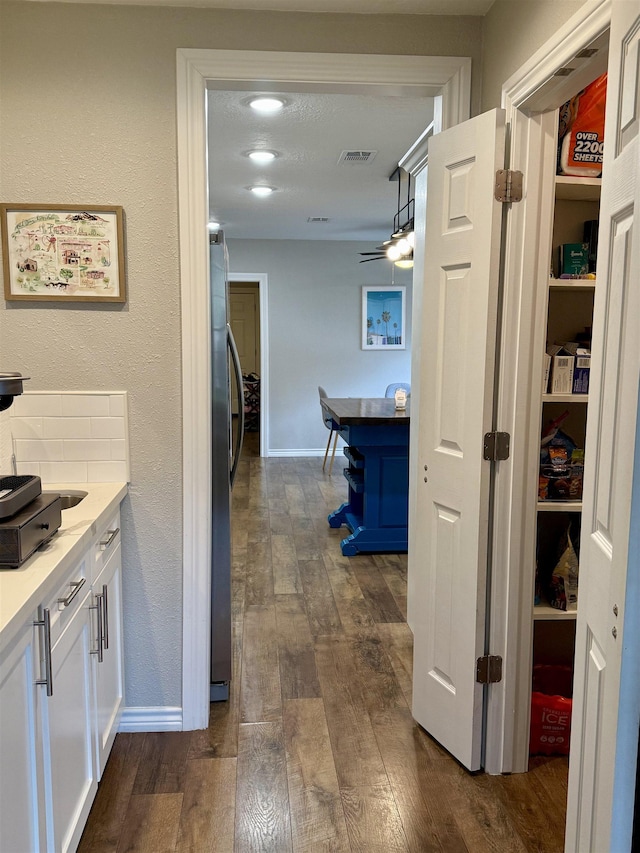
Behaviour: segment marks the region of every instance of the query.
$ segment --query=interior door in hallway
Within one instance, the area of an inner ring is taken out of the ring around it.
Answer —
[[[592,349],[593,357],[589,389],[580,562],[579,605],[577,619],[566,850],[575,853],[590,850],[630,850],[635,762],[637,750],[638,662],[638,642],[626,639],[625,622],[630,636],[637,613],[634,607],[625,616],[628,564],[638,556],[629,552],[640,371],[640,250],[636,217],[640,206],[640,17],[637,3],[614,0],[612,5],[604,153]],[[621,678],[623,659],[627,659],[629,678]]]
[[[259,299],[259,286],[251,282],[232,282],[229,286],[229,300],[230,322],[244,374],[259,373],[260,363],[259,357],[260,349],[260,322]],[[234,385],[232,397],[232,409],[233,413],[238,413],[238,403]]]
[[[414,662],[413,715],[417,721],[471,771],[481,767],[483,688],[476,680],[476,659],[484,654],[491,466],[483,457],[483,437],[492,427],[502,204],[494,199],[495,172],[504,165],[505,126],[503,110],[495,110],[472,119],[433,137],[429,143],[428,196],[420,393],[418,470],[411,474],[417,478],[417,514],[423,528],[415,587]]]

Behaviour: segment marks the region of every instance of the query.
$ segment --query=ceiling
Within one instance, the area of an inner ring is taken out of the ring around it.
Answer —
[[[388,180],[401,158],[432,121],[434,100],[429,97],[358,94],[327,94],[292,92],[277,92],[286,104],[277,115],[260,117],[248,105],[249,91],[212,91],[208,92],[210,217],[220,222],[227,238],[358,240],[380,241],[389,237],[398,205],[398,182]],[[277,159],[266,165],[256,165],[245,153],[254,147],[278,151]],[[377,152],[368,162],[338,162],[345,151]],[[268,198],[257,198],[246,187],[260,183],[277,188]],[[406,204],[408,187],[405,180],[400,186],[400,206]],[[320,218],[328,221],[307,221]]]

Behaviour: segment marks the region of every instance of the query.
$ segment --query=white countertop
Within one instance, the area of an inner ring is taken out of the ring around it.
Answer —
[[[128,487],[126,483],[84,483],[80,484],[47,484],[42,490],[48,492],[87,491],[87,495],[79,504],[62,512],[62,524],[52,539],[38,550],[18,569],[0,569],[0,651],[6,647],[42,601],[54,592],[67,570],[80,560],[101,528],[109,519],[127,493]]]

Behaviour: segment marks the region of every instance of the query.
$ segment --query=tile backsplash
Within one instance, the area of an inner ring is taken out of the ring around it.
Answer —
[[[130,480],[129,448],[126,392],[25,392],[14,400],[13,406],[8,410],[9,424],[18,473],[39,475],[44,483],[126,482]]]

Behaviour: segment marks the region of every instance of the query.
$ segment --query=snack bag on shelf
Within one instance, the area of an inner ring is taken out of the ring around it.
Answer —
[[[584,450],[576,449],[572,452],[571,459],[571,471],[569,485],[569,496],[571,500],[581,500],[583,492],[584,456]]]
[[[557,609],[567,611],[573,611],[577,610],[578,590],[578,559],[569,534],[567,530],[566,545],[552,573],[548,592],[549,602],[551,606]]]
[[[600,177],[602,171],[607,74],[598,78],[560,108],[559,117],[558,146],[559,151],[557,172],[561,175],[569,175],[587,177]]]

